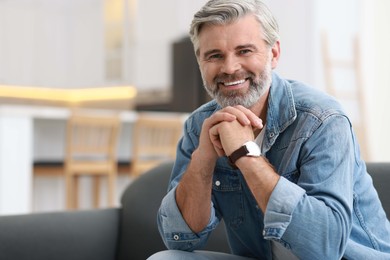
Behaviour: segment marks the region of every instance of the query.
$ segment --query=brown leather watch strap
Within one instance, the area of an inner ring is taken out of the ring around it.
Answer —
[[[228,157],[229,163],[233,166],[235,166],[235,162],[240,158],[247,155],[249,152],[246,146],[244,145],[242,146],[236,150],[229,156]]]

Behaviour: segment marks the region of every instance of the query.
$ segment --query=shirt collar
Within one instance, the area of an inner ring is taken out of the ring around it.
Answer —
[[[281,78],[277,73],[273,72],[272,75],[272,82],[269,93],[265,137],[264,136],[263,147],[264,151],[268,151],[275,141],[278,135],[285,130],[288,126],[292,124],[296,118],[297,114],[294,103],[294,99],[292,90],[291,85],[287,80]]]

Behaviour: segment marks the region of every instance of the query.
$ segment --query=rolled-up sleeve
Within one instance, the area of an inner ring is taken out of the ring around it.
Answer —
[[[210,221],[205,229],[198,233],[194,233],[189,227],[183,218],[181,213],[177,205],[175,195],[176,191],[176,187],[169,191],[162,201],[158,214],[158,224],[159,230],[164,242],[168,249],[173,249],[191,251],[202,248],[206,243],[211,231],[218,225],[219,221],[215,214],[215,211],[212,204],[211,207]]]
[[[288,226],[291,221],[293,212],[296,206],[305,194],[305,190],[298,186],[293,184],[285,178],[281,177],[276,185],[268,203],[266,213],[264,217],[264,237],[267,239],[280,239],[283,235]]]

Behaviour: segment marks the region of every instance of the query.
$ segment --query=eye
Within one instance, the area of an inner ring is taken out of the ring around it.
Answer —
[[[241,55],[245,55],[250,53],[253,51],[249,49],[241,49],[243,50],[239,50],[239,54]]]
[[[218,60],[223,58],[222,54],[212,54],[214,55],[209,55],[207,58],[207,60],[211,61],[214,60]]]

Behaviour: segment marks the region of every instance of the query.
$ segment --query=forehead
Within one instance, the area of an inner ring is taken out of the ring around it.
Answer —
[[[263,31],[261,25],[256,19],[254,15],[247,15],[232,22],[227,24],[221,25],[212,25],[210,24],[203,26],[199,34],[199,54],[203,53],[212,49],[224,50],[225,49],[233,49],[241,45],[253,44],[255,45],[259,44],[264,43]]]

